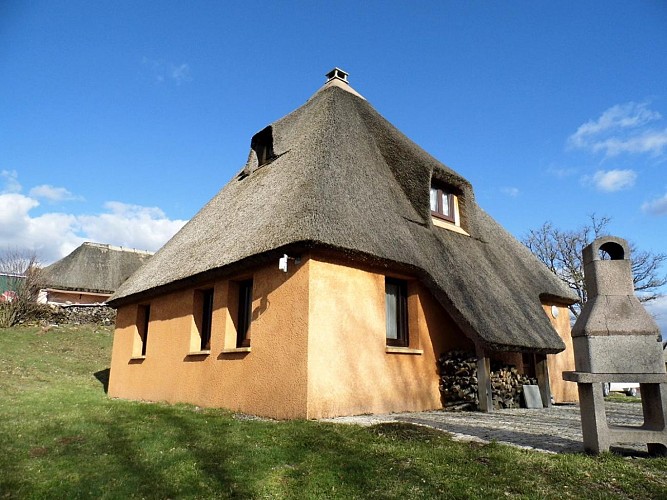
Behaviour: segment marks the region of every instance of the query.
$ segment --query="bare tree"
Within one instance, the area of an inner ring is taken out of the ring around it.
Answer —
[[[608,235],[607,228],[612,219],[608,217],[599,218],[592,214],[588,223],[574,230],[562,230],[557,228],[550,222],[544,223],[540,228],[529,231],[521,240],[531,251],[539,259],[571,289],[577,294],[581,303],[570,306],[571,313],[577,318],[587,298],[583,269],[582,252],[584,247],[600,236]],[[667,261],[667,254],[650,252],[637,249],[633,243],[629,242],[635,291],[640,301],[647,302],[661,297],[660,288],[667,283],[667,275],[660,274],[660,268],[663,262]]]
[[[11,249],[0,251],[0,273],[7,289],[0,296],[0,327],[5,328],[12,326],[23,320],[27,319],[36,306],[36,300],[40,287],[40,271],[36,255],[27,250]]]

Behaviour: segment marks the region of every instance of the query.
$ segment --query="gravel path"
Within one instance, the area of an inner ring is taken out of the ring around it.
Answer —
[[[448,432],[457,440],[485,442],[495,441],[517,447],[552,453],[579,453],[584,451],[583,446],[579,408],[577,405],[558,405],[548,409],[513,409],[501,410],[490,413],[472,412],[453,412],[440,410],[410,413],[399,413],[380,415],[365,415],[324,419],[324,421],[361,425],[365,426],[388,422],[404,422],[428,426]],[[639,426],[643,423],[642,409],[640,404],[606,402],[607,419],[610,424]],[[612,447],[612,451],[629,455],[646,454],[646,445],[627,444],[622,446]]]

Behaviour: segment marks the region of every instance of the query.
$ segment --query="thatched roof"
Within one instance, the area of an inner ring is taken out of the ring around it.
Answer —
[[[547,296],[569,304],[576,299],[533,255],[475,204],[471,183],[421,149],[387,121],[371,105],[344,82],[334,79],[325,85],[302,106],[256,136],[272,139],[272,162],[258,167],[257,155],[251,150],[246,166],[137,273],[110,298],[114,307],[195,282],[201,278],[236,271],[243,265],[296,246],[335,249],[353,257],[408,269],[421,279],[469,337],[491,349],[555,352],[565,348],[540,306],[540,297]],[[430,215],[429,190],[432,176],[457,190],[461,201],[461,217],[470,237],[434,226]]]
[[[85,242],[64,258],[43,269],[40,275],[40,279],[44,288],[100,293],[112,293],[152,256],[152,253],[97,243]]]

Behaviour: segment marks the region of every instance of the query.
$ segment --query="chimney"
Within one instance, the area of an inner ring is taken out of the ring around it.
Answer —
[[[341,69],[336,67],[326,74],[327,82],[337,79],[349,84],[348,79],[348,73]]]
[[[621,238],[608,236],[597,239],[583,250],[584,273],[588,299],[572,329],[576,370],[581,372],[602,373],[641,373],[664,372],[665,368],[658,326],[636,297],[634,291],[629,244]],[[600,252],[606,253],[609,258],[603,259]]]

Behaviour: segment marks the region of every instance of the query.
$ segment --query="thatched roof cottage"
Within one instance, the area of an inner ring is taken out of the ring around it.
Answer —
[[[476,204],[472,187],[466,179],[431,156],[386,121],[348,82],[346,73],[334,68],[325,84],[302,106],[254,135],[247,163],[212,200],[109,299],[118,310],[109,392],[113,396],[217,406],[278,418],[314,418],[357,413],[431,409],[441,407],[436,360],[439,353],[456,348],[477,351],[483,373],[491,356],[512,359],[520,366],[527,355],[535,362],[548,398],[548,366],[570,341],[566,307],[576,299],[539,261]],[[481,383],[486,400],[491,384]],[[551,376],[552,390],[558,378]]]
[[[41,292],[42,300],[49,303],[62,304],[97,304],[104,303],[119,287],[126,280],[154,254],[149,252],[103,244],[88,242],[84,242],[67,256],[44,268],[39,275],[43,288]]]

